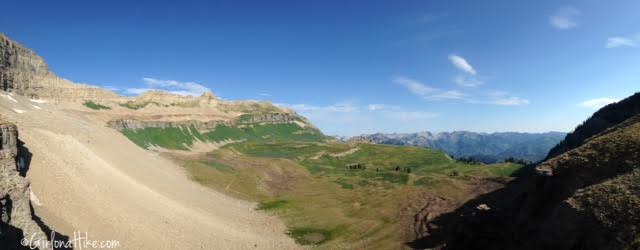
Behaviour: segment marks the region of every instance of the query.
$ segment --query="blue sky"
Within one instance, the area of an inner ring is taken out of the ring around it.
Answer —
[[[467,130],[484,132],[505,131],[569,131],[605,103],[624,98],[640,89],[640,14],[640,2],[631,0],[543,1],[354,1],[180,1],[26,1],[3,2],[3,13],[0,17],[0,31],[33,49],[45,58],[54,72],[70,80],[117,89],[120,93],[132,95],[148,89],[167,89],[181,94],[198,93],[209,89],[222,98],[231,100],[246,99],[269,100],[279,105],[289,107],[308,117],[327,134],[354,135],[363,133]]]

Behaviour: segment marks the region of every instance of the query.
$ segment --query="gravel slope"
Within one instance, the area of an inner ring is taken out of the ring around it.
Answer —
[[[277,219],[254,210],[255,204],[229,197],[198,185],[189,179],[180,167],[170,161],[138,147],[116,131],[106,127],[101,117],[82,111],[84,107],[78,107],[33,102],[23,97],[2,95],[0,99],[0,113],[5,119],[16,122],[19,128],[20,137],[33,156],[28,174],[34,195],[42,206],[33,205],[36,213],[53,229],[73,238],[74,231],[87,232],[90,240],[119,240],[122,249],[291,249],[300,248],[284,234],[285,226]]]

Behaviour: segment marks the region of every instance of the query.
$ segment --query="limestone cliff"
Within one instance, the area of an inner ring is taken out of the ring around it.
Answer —
[[[232,122],[215,120],[207,121],[188,120],[182,121],[158,121],[148,120],[126,119],[116,119],[108,122],[107,125],[108,126],[115,129],[119,131],[129,129],[133,130],[145,128],[170,128],[189,127],[193,127],[201,131],[213,129],[219,125],[225,125],[230,126],[234,124]]]
[[[36,99],[42,98],[54,100],[62,100],[67,101],[71,100],[102,99],[118,99],[119,97],[113,92],[96,87],[80,84],[76,84],[64,79],[58,77],[49,70],[45,61],[35,53],[0,33],[0,88],[5,91],[14,93]]]
[[[47,237],[33,219],[31,211],[29,182],[19,174],[16,158],[18,154],[17,144],[18,142],[18,131],[15,125],[4,121],[0,121],[0,239],[2,239],[2,247],[18,247],[22,238],[30,239],[33,244],[42,243],[46,242]]]
[[[249,124],[264,123],[286,123],[299,121],[306,126],[309,126],[307,121],[303,118],[290,113],[270,113],[266,114],[245,114],[231,120],[210,120],[206,121],[192,120],[170,121],[162,120],[162,117],[157,117],[150,119],[139,119],[133,118],[115,119],[108,122],[106,125],[117,130],[151,128],[168,128],[193,127],[200,131],[206,131],[215,129],[218,125],[233,126],[237,126]]]

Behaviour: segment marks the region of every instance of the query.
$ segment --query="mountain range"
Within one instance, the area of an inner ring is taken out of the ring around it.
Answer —
[[[380,133],[358,136],[375,143],[393,145],[426,147],[441,150],[456,158],[466,158],[487,163],[493,163],[503,161],[509,158],[519,159],[533,162],[537,162],[544,159],[551,148],[563,140],[567,133],[560,132],[532,133],[505,132],[491,133],[482,133],[462,131],[433,133],[426,131],[415,133]]]

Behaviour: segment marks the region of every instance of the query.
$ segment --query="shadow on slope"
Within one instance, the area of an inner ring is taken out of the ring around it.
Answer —
[[[517,242],[510,242],[515,238],[511,235],[514,231],[509,229],[517,226],[511,220],[512,212],[519,209],[512,204],[521,204],[526,197],[524,190],[531,177],[533,166],[527,166],[518,173],[518,178],[510,182],[503,188],[477,197],[467,202],[457,209],[427,221],[427,218],[422,218],[424,224],[427,225],[426,229],[418,233],[423,236],[406,244],[410,247],[417,249],[443,248],[450,249],[513,249]]]
[[[53,230],[47,225],[43,221],[35,212],[31,203],[30,207],[32,218],[40,228],[44,232],[46,236],[48,241],[52,243],[53,249],[73,249],[72,245],[69,241],[69,236],[60,233]],[[19,139],[17,144],[18,150],[18,156],[16,157],[18,170],[21,176],[25,177],[29,169],[31,161],[33,155],[27,147],[26,147],[24,142]],[[19,238],[12,239],[20,245],[19,243],[22,238],[22,233],[20,229],[19,234],[13,234]],[[3,247],[5,242],[4,242],[1,242]],[[9,243],[9,241],[5,243]]]

